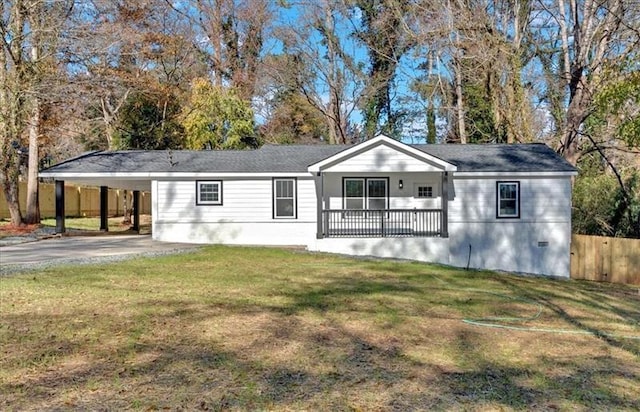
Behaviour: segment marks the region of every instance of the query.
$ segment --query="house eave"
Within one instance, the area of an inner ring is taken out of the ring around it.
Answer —
[[[462,177],[478,177],[482,178],[489,177],[503,177],[507,176],[522,177],[534,177],[538,176],[543,177],[572,177],[577,175],[578,171],[522,171],[518,172],[514,171],[460,171],[453,173],[453,178]]]
[[[182,179],[197,178],[222,177],[236,177],[240,178],[255,177],[269,178],[274,177],[310,177],[309,172],[261,172],[257,173],[253,172],[93,172],[89,173],[77,172],[48,172],[44,171],[38,175],[42,178],[52,178],[60,180],[69,179],[97,179],[101,178],[108,179],[133,180],[139,180],[144,179],[153,180],[165,178],[178,178]]]

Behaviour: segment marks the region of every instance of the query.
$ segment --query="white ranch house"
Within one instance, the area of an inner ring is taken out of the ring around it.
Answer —
[[[40,176],[57,180],[58,231],[64,231],[64,182],[116,188],[152,192],[152,237],[159,241],[248,245],[302,245],[311,251],[409,259],[457,266],[569,277],[570,267],[571,211],[571,178],[577,171],[544,144],[509,145],[408,145],[383,136],[352,146],[310,145],[268,145],[256,150],[236,151],[105,151],[91,152],[58,164],[42,172]],[[102,217],[106,231],[105,211]],[[106,209],[106,194],[102,209]]]

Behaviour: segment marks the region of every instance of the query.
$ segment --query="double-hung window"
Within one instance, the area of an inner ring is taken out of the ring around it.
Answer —
[[[222,181],[196,181],[196,205],[222,205]]]
[[[519,182],[497,182],[497,218],[520,218],[520,187]]]
[[[273,217],[276,219],[295,219],[297,211],[296,186],[296,178],[277,178],[273,180]]]
[[[344,204],[344,209],[371,210],[388,209],[388,178],[345,178],[343,182]]]

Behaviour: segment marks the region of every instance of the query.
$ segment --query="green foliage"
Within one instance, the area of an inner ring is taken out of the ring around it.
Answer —
[[[436,115],[435,110],[433,106],[429,106],[426,111],[427,133],[426,139],[427,143],[431,144],[435,144],[437,139],[436,120]]]
[[[482,79],[466,77],[463,80],[462,86],[465,103],[465,121],[468,143],[501,143],[505,141],[498,126],[495,122],[494,108],[490,94]]]
[[[608,84],[598,92],[594,99],[595,111],[588,125],[593,130],[598,126],[603,126],[613,123],[615,128],[616,137],[623,140],[630,147],[640,147],[640,110],[637,109],[640,107],[640,71],[625,74],[618,80]]]
[[[208,80],[200,78],[195,80],[192,85],[190,99],[182,114],[182,124],[186,133],[185,147],[189,149],[201,149],[207,147],[214,149],[241,149],[257,145],[254,127],[254,115],[249,103],[241,99],[234,90],[212,85]]]
[[[130,96],[122,108],[118,126],[114,138],[116,147],[123,149],[161,150],[166,149],[182,149],[184,130],[177,120],[181,109],[173,95],[168,98],[164,96],[157,98],[140,93],[135,93]]]
[[[624,192],[615,175],[611,173],[604,173],[603,167],[599,166],[596,160],[587,156],[581,163],[582,172],[576,179],[573,191],[573,207],[572,220],[574,233],[592,235],[640,238],[640,172],[632,171],[622,176],[625,190],[629,197],[628,204],[625,200]]]
[[[291,91],[287,91],[278,94],[274,100],[275,109],[265,125],[263,126],[261,131],[266,141],[277,143],[311,143],[323,141],[324,142],[328,141],[328,127],[326,122],[321,114],[316,108],[312,106],[302,94]]]
[[[364,131],[367,138],[373,138],[378,131],[391,137],[400,138],[405,113],[399,112],[393,108],[393,92],[395,88],[394,81],[399,60],[411,48],[412,43],[402,26],[403,18],[410,14],[410,2],[406,0],[357,0],[352,3],[355,15],[359,16],[360,25],[354,32],[354,36],[365,46],[369,59],[369,64],[367,88],[363,96],[362,112],[364,119]]]

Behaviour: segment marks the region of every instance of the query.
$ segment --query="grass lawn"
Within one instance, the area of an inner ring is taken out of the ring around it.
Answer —
[[[164,410],[402,410],[449,409],[640,410],[640,295],[637,288],[616,285],[543,279],[455,269],[426,264],[358,259],[266,248],[209,247],[194,253],[99,265],[54,268],[0,279],[0,410]],[[465,319],[480,323],[528,330],[498,328],[465,323]]]

